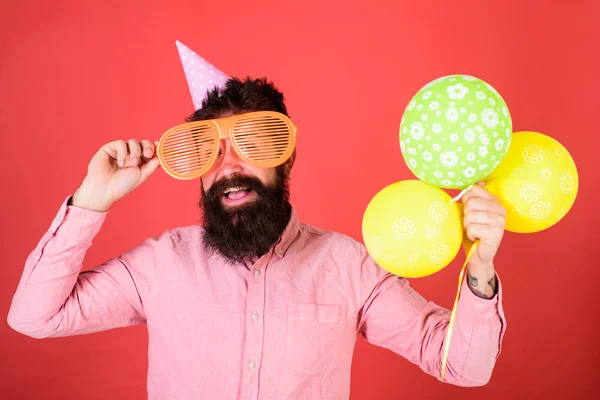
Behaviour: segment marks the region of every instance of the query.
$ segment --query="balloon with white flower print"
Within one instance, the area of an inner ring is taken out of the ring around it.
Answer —
[[[410,170],[421,180],[432,185],[444,188],[462,189],[481,180],[495,169],[506,155],[512,138],[512,122],[509,110],[501,95],[490,85],[481,79],[467,75],[450,75],[432,81],[419,90],[407,105],[400,124],[400,144],[402,155]]]
[[[506,231],[518,233],[531,233],[545,230],[562,220],[572,207],[578,194],[579,180],[577,168],[573,158],[568,151],[561,143],[549,136],[536,132],[524,131],[514,133],[510,148],[504,160],[485,180],[487,189],[499,199],[507,210]]]
[[[446,267],[456,256],[461,246],[463,235],[461,212],[457,203],[451,201],[451,197],[443,190],[418,180],[406,180],[391,184],[379,191],[368,204],[363,217],[362,230],[365,245],[372,259],[385,270],[396,275],[411,278],[424,277],[435,273]]]

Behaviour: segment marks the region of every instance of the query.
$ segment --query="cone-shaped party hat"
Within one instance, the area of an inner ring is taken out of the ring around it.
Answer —
[[[218,87],[222,87],[229,78],[229,77],[210,63],[180,42],[176,41],[177,46],[192,99],[196,110],[200,108],[202,101],[205,97],[208,91]]]

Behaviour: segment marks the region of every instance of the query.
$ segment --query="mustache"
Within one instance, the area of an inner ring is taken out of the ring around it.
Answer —
[[[235,175],[231,177],[225,177],[214,183],[211,188],[204,194],[210,198],[219,198],[227,189],[235,187],[244,187],[252,190],[261,197],[265,197],[268,193],[268,189],[258,178],[249,176],[241,176]]]

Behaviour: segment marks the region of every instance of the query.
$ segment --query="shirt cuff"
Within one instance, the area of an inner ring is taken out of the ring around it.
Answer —
[[[497,284],[498,290],[496,295],[490,299],[481,298],[475,295],[468,286],[466,274],[461,286],[461,292],[459,302],[459,312],[465,317],[473,323],[478,325],[494,323],[499,319],[503,322],[504,318],[502,307],[502,286],[499,275],[496,273]]]
[[[56,216],[52,222],[50,228],[52,234],[62,238],[86,242],[90,242],[96,235],[100,229],[108,212],[102,212],[89,210],[69,205],[68,203],[72,196],[71,193],[63,202]]]

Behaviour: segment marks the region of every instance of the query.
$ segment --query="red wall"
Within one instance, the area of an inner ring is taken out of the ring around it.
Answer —
[[[438,383],[403,358],[359,340],[352,372],[352,399],[443,398],[477,399],[588,398],[599,391],[597,325],[600,308],[597,296],[600,264],[597,254],[600,218],[593,178],[598,168],[598,123],[600,83],[598,2],[593,0],[549,1],[389,1],[340,2],[308,0],[291,2],[236,1],[138,2],[101,1],[85,6],[78,1],[21,1],[3,4],[0,14],[0,159],[2,163],[2,278],[0,282],[0,314],[6,315],[26,258],[50,223],[64,198],[78,187],[91,157],[101,144],[119,138],[158,139],[163,132],[181,121],[193,109],[175,44],[177,38],[230,75],[267,75],[285,92],[292,117],[299,126],[298,160],[293,174],[292,199],[303,221],[361,239],[361,216],[372,195],[391,182],[412,178],[401,157],[397,134],[402,111],[415,91],[431,79],[451,73],[468,73],[486,80],[500,91],[512,112],[514,130],[537,130],[560,140],[574,156],[580,172],[580,193],[574,208],[561,223],[547,231],[529,235],[507,234],[496,265],[503,280],[508,327],[502,353],[489,386],[466,390]],[[10,399],[108,398],[144,399],[147,335],[143,326],[69,338],[36,340],[15,333],[4,322],[0,326],[0,397]],[[159,171],[151,180],[113,208],[85,261],[86,269],[132,247],[148,236],[197,220],[198,182],[178,182]],[[440,273],[412,282],[427,298],[451,308],[461,258]]]

